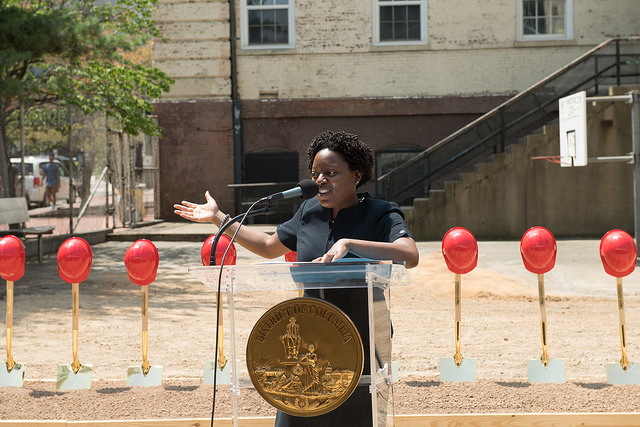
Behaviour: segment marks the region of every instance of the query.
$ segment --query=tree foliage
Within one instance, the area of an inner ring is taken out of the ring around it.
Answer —
[[[159,99],[168,89],[173,80],[160,70],[135,60],[135,52],[146,47],[152,37],[159,35],[151,17],[156,0],[114,0],[110,2],[94,2],[87,0],[0,0],[0,167],[4,193],[13,195],[13,189],[9,187],[10,157],[15,148],[15,140],[8,135],[9,123],[17,118],[16,113],[21,105],[30,112],[47,107],[59,112],[70,106],[88,116],[102,111],[122,128],[123,132],[135,135],[141,132],[151,135],[158,134],[160,130],[150,115],[153,100]]]

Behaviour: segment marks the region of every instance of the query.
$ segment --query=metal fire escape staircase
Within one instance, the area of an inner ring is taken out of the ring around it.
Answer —
[[[405,205],[417,197],[425,197],[430,189],[443,186],[444,180],[457,176],[459,172],[473,170],[473,165],[486,161],[492,154],[504,152],[506,146],[518,142],[520,138],[547,124],[557,121],[558,111],[558,99],[583,90],[590,96],[607,95],[610,87],[640,85],[640,37],[607,40],[536,84],[506,101],[502,104],[377,179],[378,194],[390,201]]]

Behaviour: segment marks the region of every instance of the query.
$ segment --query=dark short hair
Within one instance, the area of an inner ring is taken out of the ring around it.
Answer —
[[[335,132],[329,131],[325,131],[312,140],[307,151],[308,168],[311,173],[316,154],[323,149],[328,149],[342,154],[351,171],[361,171],[362,175],[358,187],[365,184],[372,179],[374,170],[375,160],[374,152],[368,145],[361,141],[357,135],[351,134],[341,131]]]

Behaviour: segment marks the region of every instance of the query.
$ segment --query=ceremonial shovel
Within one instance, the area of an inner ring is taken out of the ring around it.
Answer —
[[[456,351],[453,358],[440,358],[440,381],[475,382],[477,378],[477,363],[476,359],[463,358],[461,354],[461,275],[469,272],[477,266],[478,251],[476,239],[469,231],[461,227],[456,227],[448,231],[445,235],[442,242],[442,252],[449,270],[455,273],[455,341]]]
[[[205,361],[203,372],[203,384],[210,385],[214,385],[214,372],[215,374],[215,384],[231,384],[230,365],[229,367],[223,351],[223,314],[220,295],[217,292],[216,297],[217,302],[216,306],[218,325],[218,333],[217,337],[218,345],[218,361]],[[222,234],[215,249],[215,265],[222,265],[223,257],[231,241],[229,237]],[[211,235],[205,241],[201,249],[201,261],[204,266],[210,266],[211,260],[212,248],[216,235]],[[237,256],[236,247],[232,244],[224,261],[224,265],[235,265]]]
[[[151,366],[148,361],[148,285],[154,281],[159,263],[159,256],[158,251],[153,243],[142,238],[129,247],[125,254],[124,262],[130,279],[135,283],[141,287],[142,303],[142,356],[143,360],[141,366],[128,366],[126,386],[160,386],[162,382],[162,378],[163,366]]]
[[[607,382],[611,384],[640,384],[640,367],[628,360],[627,353],[622,278],[634,271],[637,258],[637,249],[632,237],[627,233],[621,230],[611,230],[603,236],[600,245],[600,255],[606,273],[616,277],[617,297],[617,302],[619,314],[619,331],[621,343],[622,357],[620,362],[605,363]]]
[[[566,382],[564,359],[550,359],[547,350],[547,326],[544,284],[544,274],[552,269],[555,264],[557,249],[555,238],[550,231],[543,227],[533,227],[522,236],[520,249],[522,258],[526,269],[531,272],[537,274],[538,282],[538,299],[540,310],[540,322],[542,342],[542,356],[538,359],[527,360],[528,379],[530,383],[562,383]]]
[[[228,364],[223,351],[223,313],[221,307],[217,309],[219,326],[218,331],[218,361],[207,361],[204,363],[203,384],[209,385],[213,385],[214,381],[214,370],[217,369],[217,372],[215,376],[215,380],[216,384],[230,384],[231,380],[230,373],[230,367],[226,366]],[[219,296],[218,297],[218,302],[221,303]]]
[[[92,372],[92,365],[81,365],[78,358],[79,313],[79,283],[88,278],[92,261],[92,253],[89,245],[84,239],[73,237],[64,242],[59,249],[57,257],[58,269],[60,275],[63,280],[72,284],[72,343],[73,363],[69,365],[58,365],[56,388],[60,390],[87,389],[91,388]]]
[[[14,281],[18,280],[24,275],[25,253],[23,244],[17,237],[10,235],[0,240],[0,274],[6,281],[6,345],[7,360],[6,363],[0,363],[0,387],[5,387],[9,386],[18,387],[22,387],[26,368],[25,364],[15,362],[11,354],[12,334],[13,312],[13,289]]]

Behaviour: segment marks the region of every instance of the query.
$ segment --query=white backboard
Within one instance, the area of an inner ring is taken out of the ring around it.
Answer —
[[[560,99],[559,102],[559,111],[560,163],[562,167],[581,166],[587,166],[587,122],[586,99],[586,92],[582,91]]]

